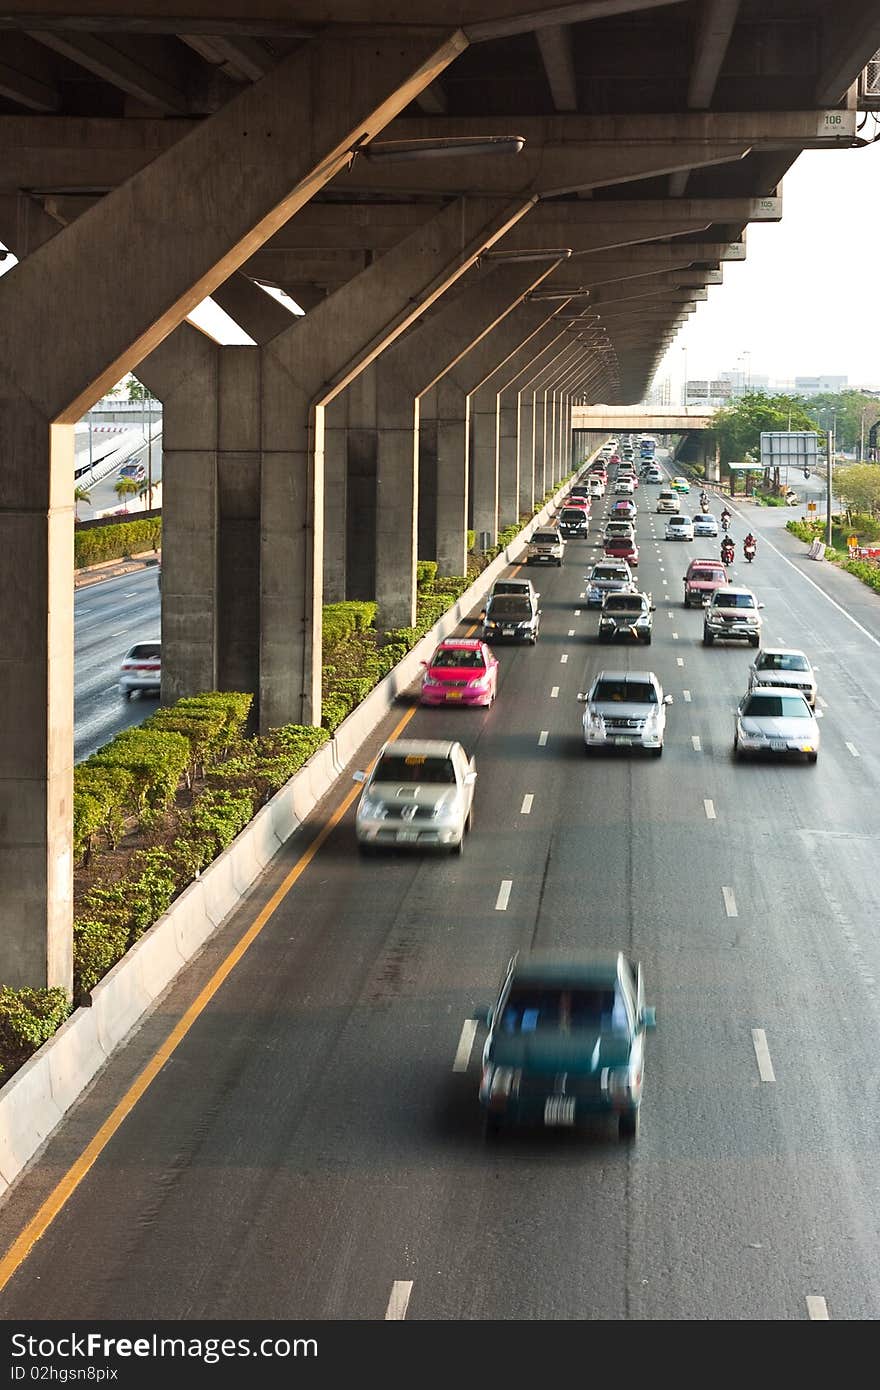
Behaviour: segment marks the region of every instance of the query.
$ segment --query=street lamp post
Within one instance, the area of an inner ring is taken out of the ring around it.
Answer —
[[[836,418],[836,410],[826,407],[818,410],[819,417],[831,416],[831,424],[826,433],[826,529],[825,542],[830,547],[832,543],[832,503],[833,463],[835,442]]]

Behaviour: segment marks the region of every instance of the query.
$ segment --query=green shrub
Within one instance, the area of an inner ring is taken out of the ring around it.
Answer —
[[[187,739],[190,749],[190,755],[185,773],[188,787],[204,767],[210,756],[227,745],[228,722],[225,710],[207,705],[200,707],[189,706],[181,710],[179,705],[162,708],[139,727],[164,733],[179,733]]]
[[[102,831],[110,850],[115,847],[122,833],[124,815],[135,810],[133,794],[134,776],[121,767],[104,767],[96,765],[90,760],[74,767],[74,798],[73,817],[74,853],[76,857],[90,854],[95,848],[95,837],[98,831]]]
[[[351,699],[347,696],[331,694],[323,698],[322,703],[321,721],[322,725],[328,732],[333,733],[342,721],[350,712],[353,706]]]
[[[379,674],[381,678],[388,674],[408,653],[411,648],[402,643],[389,643],[379,651]]]
[[[103,916],[95,917],[84,915],[76,919],[73,926],[74,998],[81,1002],[100,980],[126,953],[129,943],[128,923],[118,918],[108,919]]]
[[[467,544],[466,546],[468,554],[474,550],[476,542],[476,534],[474,530],[468,529],[467,532]]]
[[[322,621],[323,646],[325,650],[345,641],[359,631],[365,631],[375,626],[376,606],[375,602],[364,602],[348,601],[324,606]]]
[[[876,591],[880,593],[880,567],[868,560],[850,559],[843,559],[841,565],[842,569],[858,578],[864,583]]]
[[[416,585],[419,590],[430,588],[433,584],[436,578],[438,565],[437,562],[429,560],[417,561],[416,570]]]
[[[149,812],[159,813],[168,807],[174,799],[179,784],[187,768],[191,753],[189,741],[181,734],[137,727],[129,729],[118,735],[104,748],[87,760],[86,766],[94,768],[122,768],[132,776],[138,812],[142,815]]]
[[[13,1071],[23,1064],[46,1041],[57,1031],[69,1015],[72,1007],[63,990],[58,988],[42,989],[0,987],[0,1072]]]
[[[249,692],[231,692],[211,691],[194,696],[181,698],[170,709],[177,714],[199,717],[203,714],[213,716],[221,712],[225,720],[225,732],[219,741],[221,747],[226,749],[234,746],[243,736],[250,714],[253,702],[253,694]]]
[[[161,547],[161,518],[147,518],[83,530],[77,529],[74,535],[74,566],[78,568],[143,552],[151,549],[156,550]]]
[[[253,817],[255,806],[253,793],[249,788],[236,791],[225,789],[209,790],[202,793],[188,815],[183,828],[185,837],[201,845],[204,852],[201,868],[207,865],[225,849]]]

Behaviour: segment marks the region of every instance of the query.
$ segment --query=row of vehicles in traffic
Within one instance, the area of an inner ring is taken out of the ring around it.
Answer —
[[[493,1002],[474,1010],[473,1020],[485,1028],[478,1095],[489,1137],[519,1124],[571,1129],[603,1116],[612,1119],[621,1140],[633,1141],[639,1133],[647,1033],[656,1026],[656,1012],[646,1001],[644,971],[628,951],[565,954],[525,951],[510,958]],[[641,449],[637,472],[633,440],[610,441],[593,472],[573,487],[555,518],[532,535],[525,562],[560,567],[573,540],[588,536],[595,502],[606,496],[602,558],[588,571],[583,603],[599,611],[598,640],[651,643],[656,605],[634,578],[639,559],[635,528],[639,484],[664,482],[652,448]],[[357,815],[357,836],[365,851],[382,845],[436,846],[460,853],[472,821],[477,767],[460,742],[399,740],[385,746],[366,782]],[[787,719],[789,699],[807,708],[816,701],[815,678],[802,652],[760,648],[761,606],[752,593],[731,583],[727,568],[717,558],[690,560],[683,578],[685,608],[701,607],[709,641],[758,637],[747,694],[737,708],[734,747],[739,752],[762,746],[789,752],[792,742],[772,721]],[[537,641],[540,618],[539,597],[529,577],[499,580],[483,611],[480,638],[441,641],[426,666],[420,696],[422,702],[491,706],[498,689],[498,660],[492,648],[505,641]],[[600,671],[582,693],[584,750],[640,748],[662,757],[668,711],[673,701],[654,671],[609,668]],[[626,535],[635,551],[617,543]]]

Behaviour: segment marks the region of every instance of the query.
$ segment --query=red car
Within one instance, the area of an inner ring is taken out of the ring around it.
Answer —
[[[603,543],[605,556],[609,559],[626,560],[632,568],[638,566],[639,554],[638,546],[632,536],[610,536]]]
[[[489,646],[481,640],[450,638],[439,643],[430,661],[421,663],[425,668],[419,702],[424,705],[442,705],[453,703],[471,706],[490,707],[496,698],[498,662]]]

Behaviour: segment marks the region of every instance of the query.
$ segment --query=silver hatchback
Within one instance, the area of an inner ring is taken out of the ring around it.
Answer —
[[[460,743],[434,740],[394,740],[383,745],[371,773],[356,772],[353,780],[365,783],[356,814],[356,833],[359,849],[364,853],[380,848],[444,849],[461,854],[465,836],[471,827],[476,765]]]

